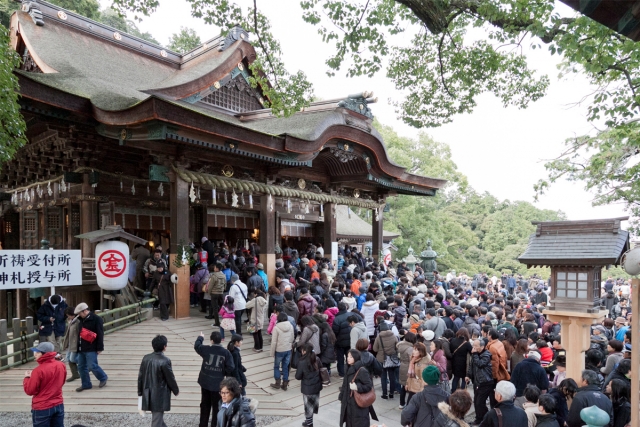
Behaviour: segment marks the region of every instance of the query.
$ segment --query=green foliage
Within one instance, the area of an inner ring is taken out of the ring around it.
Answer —
[[[169,44],[166,46],[171,50],[178,53],[185,53],[190,51],[201,45],[202,43],[200,38],[194,30],[190,28],[181,27],[179,33],[173,33],[169,39]]]
[[[9,44],[9,35],[6,27],[0,25],[0,136],[0,165],[11,159],[17,150],[26,143],[26,126],[20,114],[20,106],[18,102],[18,83],[17,78],[12,71],[20,65],[20,57],[11,48]]]
[[[100,14],[100,3],[96,0],[50,0],[49,2],[70,11],[94,20],[99,20]]]
[[[5,27],[8,28],[10,24],[10,20],[11,14],[15,11],[19,9],[21,3],[17,3],[11,0],[0,0],[0,24]]]
[[[423,132],[415,139],[401,137],[390,127],[375,122],[376,127],[384,138],[389,155],[394,161],[415,173],[449,179],[448,187],[433,197],[398,196],[389,198],[390,212],[385,214],[385,229],[399,231],[402,235],[393,242],[399,248],[396,257],[405,257],[410,246],[418,253],[425,249],[427,240],[432,239],[434,249],[440,254],[437,261],[441,270],[453,269],[471,274],[482,272],[497,274],[507,270],[527,274],[527,267],[516,260],[525,250],[529,237],[536,229],[530,221],[564,220],[566,216],[561,212],[538,209],[529,203],[521,201],[500,201],[489,193],[479,194],[468,186],[466,177],[459,172],[447,145],[435,141]],[[536,269],[536,273],[548,278],[548,269]]]
[[[271,108],[275,114],[291,115],[308,105],[313,95],[312,85],[301,70],[292,74],[287,70],[281,57],[282,53],[279,41],[273,36],[268,18],[258,10],[255,6],[244,11],[240,6],[227,0],[188,0],[192,6],[192,15],[199,18],[203,18],[206,23],[228,30],[237,25],[252,33],[252,38],[251,42],[257,53],[257,59],[249,65],[253,75],[249,80],[253,88],[260,87],[266,97],[265,106]]]

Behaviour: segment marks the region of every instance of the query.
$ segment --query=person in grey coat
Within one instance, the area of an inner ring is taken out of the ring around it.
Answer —
[[[151,427],[167,427],[163,419],[165,411],[170,411],[171,407],[171,393],[178,397],[179,392],[179,388],[172,370],[171,360],[164,355],[168,342],[166,337],[162,335],[157,335],[152,341],[152,345],[154,352],[144,356],[140,366],[138,378],[138,395],[141,399],[141,410],[152,412]]]

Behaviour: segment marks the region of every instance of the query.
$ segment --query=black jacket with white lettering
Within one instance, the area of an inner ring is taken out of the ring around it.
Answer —
[[[204,337],[198,337],[194,346],[195,351],[204,359],[201,368],[198,380],[198,384],[204,389],[215,392],[220,391],[220,382],[227,376],[233,376],[235,366],[230,352],[220,344],[208,345],[203,345]]]

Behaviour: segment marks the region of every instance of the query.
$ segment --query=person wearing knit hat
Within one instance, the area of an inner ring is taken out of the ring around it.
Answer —
[[[426,385],[421,391],[412,396],[402,411],[401,416],[400,424],[404,426],[408,425],[419,426],[434,426],[433,417],[438,414],[433,412],[440,402],[445,402],[450,395],[439,386],[441,372],[436,366],[430,365],[423,369],[421,376]]]
[[[422,371],[422,378],[424,382],[428,385],[438,385],[440,381],[440,377],[441,373],[437,367],[432,365],[430,365]]]

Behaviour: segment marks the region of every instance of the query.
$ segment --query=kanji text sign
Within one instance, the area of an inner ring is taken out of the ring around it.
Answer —
[[[82,279],[81,250],[0,250],[0,290],[9,289],[19,289],[82,285]]]

